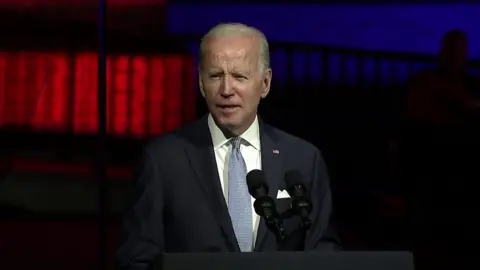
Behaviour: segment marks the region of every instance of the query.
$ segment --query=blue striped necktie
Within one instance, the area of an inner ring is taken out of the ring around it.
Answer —
[[[245,162],[240,151],[240,147],[242,140],[240,137],[235,137],[230,140],[232,147],[232,149],[229,161],[228,182],[228,208],[234,230],[241,252],[248,252],[252,250],[253,240],[253,222],[251,200],[251,196],[248,191],[246,180],[246,167]]]

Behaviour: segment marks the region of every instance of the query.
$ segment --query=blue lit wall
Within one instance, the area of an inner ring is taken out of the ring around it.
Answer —
[[[307,42],[318,43],[395,51],[409,51],[433,53],[437,52],[439,40],[445,31],[452,28],[461,28],[470,35],[471,55],[475,57],[480,57],[480,4],[442,4],[380,5],[268,5],[264,4],[250,5],[191,5],[171,5],[168,18],[169,30],[174,33],[203,33],[210,27],[219,22],[238,21],[253,25],[264,31],[270,40]]]
[[[168,13],[168,27],[170,32],[177,33],[203,34],[211,27],[220,22],[243,22],[257,27],[264,31],[270,40],[326,44],[391,51],[436,53],[443,33],[452,28],[461,28],[470,36],[471,56],[480,57],[480,36],[478,30],[480,26],[480,5],[461,5],[457,4],[439,5],[319,5],[245,5],[176,5],[172,4]],[[279,52],[272,52],[272,67],[274,71],[274,81],[283,82],[287,76],[286,54]],[[398,73],[398,80],[406,80],[408,75],[406,62],[399,61],[394,63],[382,63],[382,76],[387,84],[390,65],[394,65]],[[305,80],[305,56],[301,51],[294,55],[293,71],[295,80],[300,81]],[[321,69],[320,55],[311,55],[310,77],[314,80],[320,79]],[[339,58],[334,56],[328,65],[332,82],[339,82]],[[373,59],[368,59],[363,76],[367,83],[372,82],[375,76]],[[354,58],[348,61],[349,69],[347,79],[341,83],[353,83],[357,77]],[[413,70],[424,69],[425,65],[418,63]],[[192,44],[192,54],[197,52],[197,44]]]

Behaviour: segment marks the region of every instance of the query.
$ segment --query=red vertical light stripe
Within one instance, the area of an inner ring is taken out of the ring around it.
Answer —
[[[113,86],[114,104],[115,111],[113,125],[113,133],[118,136],[126,135],[127,128],[128,106],[127,108],[129,85],[129,64],[130,60],[128,56],[119,56],[115,57],[115,61],[113,65],[113,72],[114,82]]]
[[[112,103],[114,96],[114,81],[112,80],[113,76],[113,66],[114,58],[110,56],[107,56],[106,69],[106,83],[107,87],[106,102],[106,114],[107,120],[106,118],[107,132],[109,134],[113,134],[114,132],[114,127],[113,122],[112,120],[115,115],[115,108],[113,102]]]
[[[29,107],[31,107],[29,111],[31,118],[30,122],[33,127],[37,129],[41,129],[45,127],[46,123],[46,116],[48,109],[46,106],[45,100],[47,99],[49,94],[48,92],[50,79],[53,75],[51,69],[51,55],[37,55],[35,63],[35,83],[34,87],[38,89],[38,91],[32,91],[32,101]]]
[[[146,82],[147,78],[147,58],[138,56],[132,59],[133,74],[132,91],[134,91],[131,102],[132,104],[132,110],[130,115],[131,119],[131,129],[134,136],[138,138],[143,138],[146,134],[146,114],[145,105],[148,99],[147,96],[147,86]]]
[[[85,88],[87,96],[86,105],[88,105],[87,118],[88,116],[88,133],[96,133],[98,130],[98,106],[97,102],[98,98],[98,56],[94,53],[90,53],[88,59],[87,63],[88,69],[87,68],[88,76],[88,87],[86,86]]]
[[[166,113],[164,118],[166,131],[170,131],[180,126],[182,121],[182,66],[182,62],[181,57],[177,56],[167,56],[165,60],[165,66],[168,67],[168,74],[165,92],[168,98],[164,104]]]
[[[27,73],[26,56],[22,51],[16,54],[17,59],[13,61],[18,61],[17,72],[18,75],[16,83],[17,87],[16,92],[16,98],[14,102],[14,106],[16,106],[16,111],[15,113],[16,123],[22,125],[28,124],[26,122],[26,109],[24,101],[26,97],[26,90],[28,86],[26,85],[27,81]]]
[[[16,105],[17,93],[17,87],[18,85],[15,76],[18,76],[17,72],[18,68],[18,62],[16,57],[16,53],[6,53],[6,64],[7,68],[5,71],[5,91],[4,95],[5,99],[4,115],[5,123],[17,123],[16,111],[17,109]]]
[[[6,73],[7,57],[6,53],[2,52],[0,52],[0,127],[2,127],[6,122],[6,91],[7,87],[6,82]]]
[[[93,53],[84,53],[76,55],[75,71],[76,69],[74,91],[75,102],[74,121],[74,129],[76,133],[92,133],[96,131],[97,123],[97,91],[96,93],[97,85],[97,56]]]
[[[25,78],[23,82],[24,84],[24,91],[23,98],[19,101],[22,103],[24,112],[23,113],[23,124],[30,126],[35,115],[36,106],[39,99],[40,94],[42,85],[38,85],[37,78],[42,75],[45,71],[45,66],[41,66],[43,64],[40,53],[34,52],[23,52],[25,63]],[[39,75],[39,70],[38,70],[39,65],[42,70]],[[46,94],[45,97],[49,97]]]
[[[163,107],[165,106],[164,102],[165,94],[165,69],[164,60],[162,56],[157,56],[151,59],[150,66],[150,84],[148,106],[149,110],[148,114],[149,128],[149,135],[157,135],[163,133],[163,124],[162,120],[164,120]]]
[[[184,74],[182,79],[184,83],[183,88],[184,86],[184,98],[182,103],[184,104],[183,108],[185,117],[184,122],[190,122],[196,119],[196,107],[197,87],[196,68],[196,64],[193,57],[189,56],[185,56],[184,59],[184,67],[183,65],[184,70],[183,74]]]
[[[74,108],[72,117],[73,127],[73,132],[76,133],[82,130],[83,126],[80,119],[81,106],[80,102],[82,93],[80,87],[80,85],[76,82],[84,80],[84,76],[82,71],[82,67],[84,59],[81,58],[81,55],[75,55],[74,59],[74,68],[75,72],[74,76],[73,95],[73,102]]]
[[[53,107],[51,113],[51,124],[54,128],[59,129],[65,128],[69,120],[66,119],[68,112],[66,106],[68,103],[68,93],[69,89],[68,84],[69,75],[68,54],[56,54],[52,56],[54,65],[52,65],[52,71],[51,69],[53,79],[51,89],[52,87],[53,101],[52,103]]]
[[[84,104],[85,96],[85,91],[84,87],[87,85],[88,86],[86,70],[87,68],[89,54],[77,54],[75,57],[75,68],[74,91],[74,133],[80,133],[85,132],[88,128],[88,123],[85,119],[85,108],[86,104]]]

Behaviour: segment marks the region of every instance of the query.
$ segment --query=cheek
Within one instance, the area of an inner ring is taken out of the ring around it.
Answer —
[[[219,89],[219,83],[216,81],[208,81],[210,82],[206,82],[202,85],[204,86],[204,91],[207,97],[208,96],[215,96]]]
[[[246,86],[242,88],[237,88],[238,90],[237,92],[239,97],[240,97],[246,106],[250,107],[254,107],[258,105],[260,98],[261,100],[261,93],[260,88],[251,86]]]

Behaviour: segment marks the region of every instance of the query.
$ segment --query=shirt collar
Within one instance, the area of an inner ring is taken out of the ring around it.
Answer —
[[[215,151],[216,150],[224,145],[230,140],[225,137],[223,133],[216,124],[211,114],[208,114],[208,125],[212,139],[213,146]],[[259,150],[260,148],[260,141],[259,128],[258,117],[255,117],[255,119],[251,126],[242,134],[240,136],[241,138],[256,149]]]

